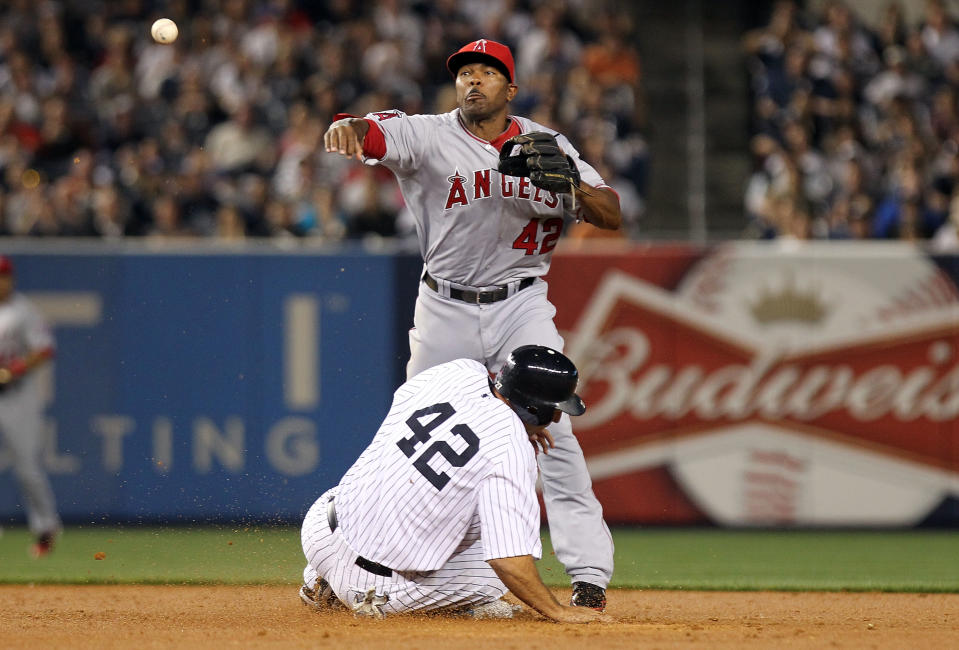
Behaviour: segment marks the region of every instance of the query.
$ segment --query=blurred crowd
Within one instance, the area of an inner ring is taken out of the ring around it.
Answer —
[[[755,165],[744,196],[752,236],[764,238],[829,239],[900,239],[930,243],[933,249],[946,250],[959,248],[959,136],[959,27],[944,0],[924,0],[920,22],[907,24],[902,3],[892,0],[878,16],[861,17],[840,0],[824,3],[819,13],[804,12],[791,0],[775,2],[768,25],[745,34],[744,41],[752,85],[752,126],[751,151]]]
[[[324,152],[321,136],[337,111],[359,114],[396,107],[410,113],[443,113],[455,107],[454,89],[444,60],[465,43],[483,37],[504,42],[514,50],[520,92],[512,110],[562,131],[620,194],[628,234],[635,234],[642,211],[647,168],[640,60],[630,19],[612,3],[599,0],[217,0],[5,0],[0,5],[0,235],[33,237],[166,238],[213,237],[226,240],[260,237],[310,238],[316,240],[410,236],[412,224],[391,173],[378,166],[366,166]],[[176,21],[181,35],[173,45],[156,45],[150,37],[150,24],[161,15]]]

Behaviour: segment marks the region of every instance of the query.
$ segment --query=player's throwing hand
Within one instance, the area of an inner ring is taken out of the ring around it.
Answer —
[[[324,143],[327,152],[340,154],[360,160],[362,155],[362,142],[369,127],[366,121],[362,119],[348,117],[334,121],[324,135]]]

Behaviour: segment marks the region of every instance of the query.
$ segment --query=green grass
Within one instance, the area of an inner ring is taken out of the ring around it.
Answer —
[[[959,592],[959,531],[793,531],[785,532],[702,529],[616,529],[616,574],[611,586],[651,589],[812,590]],[[27,554],[30,538],[24,528],[7,528],[0,540],[0,583],[166,583],[297,584],[304,564],[297,527],[115,527],[86,526],[68,528],[52,556],[36,561]],[[568,581],[545,536],[541,574],[551,586],[568,585]],[[97,551],[107,554],[103,560],[93,559]]]
[[[299,529],[290,527],[208,527],[204,528],[86,526],[68,528],[58,541],[54,552],[42,559],[34,559],[27,553],[31,540],[25,529],[6,529],[0,540],[0,583],[146,583],[151,584],[206,583],[254,584],[299,582],[305,560],[300,546]],[[103,560],[94,559],[98,551],[106,554]]]
[[[616,572],[611,586],[657,589],[736,590],[788,590],[946,592],[959,592],[959,531],[754,531],[703,529],[653,529],[614,532]],[[562,576],[562,568],[550,554],[540,564],[541,574]]]

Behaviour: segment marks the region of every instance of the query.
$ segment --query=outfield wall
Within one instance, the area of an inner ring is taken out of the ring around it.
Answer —
[[[175,253],[122,250],[113,254],[13,254],[20,288],[38,302],[54,325],[59,351],[48,380],[50,443],[46,458],[64,518],[71,520],[117,520],[294,519],[301,516],[315,497],[336,481],[364,446],[386,412],[406,353],[397,354],[396,322],[409,319],[418,267],[411,258],[357,252],[342,254],[180,252]],[[18,496],[9,473],[10,455],[0,453],[0,514],[16,513]]]
[[[827,244],[809,247],[737,243],[705,248],[667,245],[595,252],[559,250],[549,277],[559,326],[583,374],[582,392],[590,408],[575,427],[607,516],[612,523],[855,526],[959,525],[959,257],[932,258],[907,246],[876,244]],[[374,432],[402,375],[419,263],[415,255],[351,250],[285,252],[271,249],[162,251],[127,248],[30,248],[12,249],[20,288],[37,300],[55,327],[59,357],[46,374],[48,442],[46,457],[63,516],[70,521],[297,520],[319,493],[335,482]],[[0,522],[21,517],[7,451],[0,451]]]

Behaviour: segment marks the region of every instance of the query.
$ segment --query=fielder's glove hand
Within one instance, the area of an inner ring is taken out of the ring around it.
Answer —
[[[0,367],[0,394],[6,391],[14,382],[16,378],[8,368]]]
[[[504,175],[529,177],[534,186],[555,193],[570,193],[579,188],[580,182],[580,175],[573,159],[562,151],[553,135],[545,132],[533,132],[513,137],[507,141],[501,149],[498,170]],[[513,155],[514,148],[518,146],[518,151]]]
[[[10,388],[23,377],[27,370],[26,364],[21,359],[14,359],[5,367],[0,367],[0,394]]]

